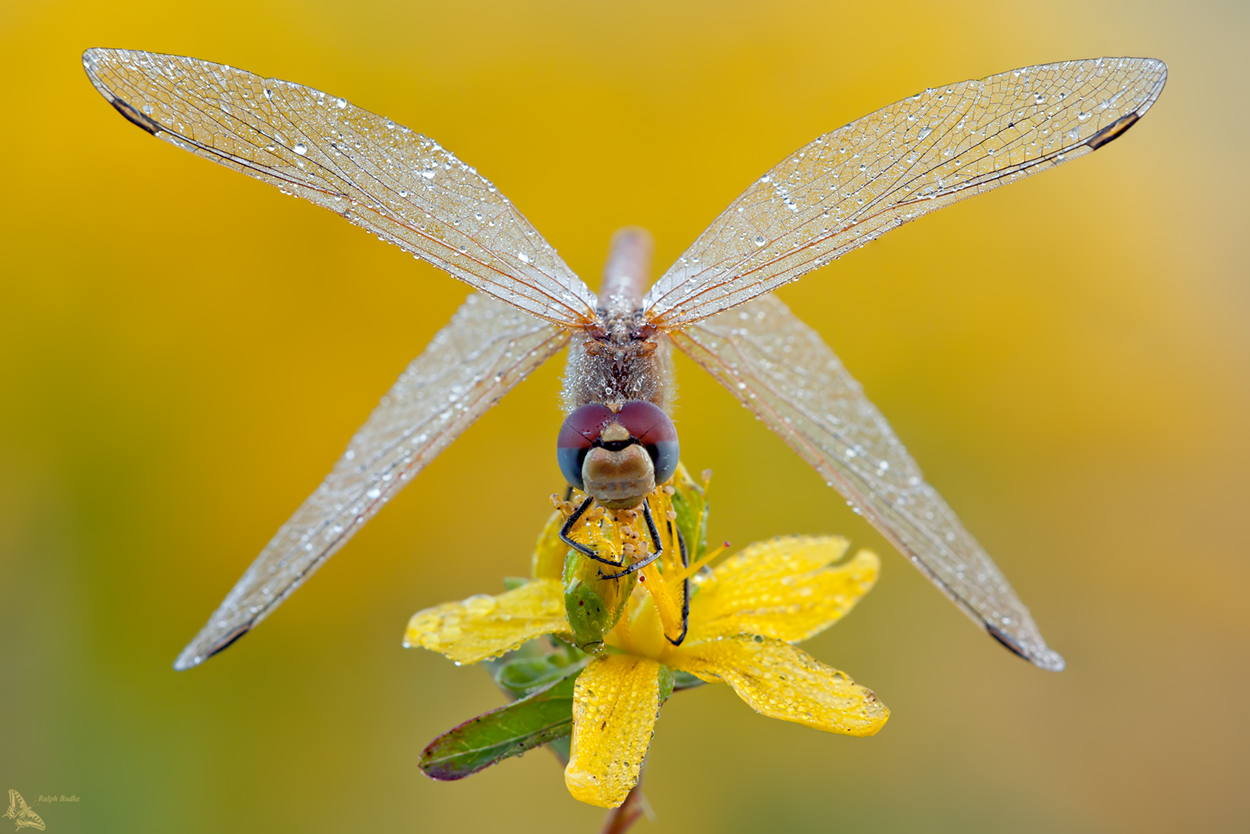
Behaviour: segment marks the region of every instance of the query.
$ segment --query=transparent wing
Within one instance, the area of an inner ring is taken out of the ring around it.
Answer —
[[[128,120],[172,144],[325,207],[476,288],[546,320],[579,327],[594,317],[594,295],[536,230],[490,182],[432,140],[341,99],[307,87],[192,58],[113,49],[89,49],[82,56],[88,76],[99,92]]]
[[[176,669],[189,669],[230,644],[268,615],[367,522],[418,473],[491,406],[568,341],[570,331],[535,319],[485,295],[472,295],[417,359],[405,370],[353,438],[327,478],[280,529],[174,664]]]
[[[643,302],[649,321],[662,329],[681,327],[779,287],[904,223],[961,200],[1090,153],[1122,134],[1157,100],[1166,80],[1166,64],[1150,58],[1103,58],[1031,67],[929,90],[857,120],[806,145],[753,184],[726,209],[648,292]]]
[[[712,374],[814,468],[967,614],[1008,648],[1044,669],[1062,670],[1064,659],[1047,647],[1031,616],[1001,572],[933,487],[929,485],[884,418],[817,333],[798,319],[775,296],[767,295],[670,335],[676,345]]]

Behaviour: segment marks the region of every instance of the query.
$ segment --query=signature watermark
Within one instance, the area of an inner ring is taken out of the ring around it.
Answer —
[[[7,811],[0,818],[14,820],[16,832],[28,828],[40,831],[46,830],[46,825],[43,818],[33,809],[40,805],[56,803],[77,803],[81,799],[76,795],[40,795],[34,804],[29,804],[17,790],[9,789],[9,803]]]

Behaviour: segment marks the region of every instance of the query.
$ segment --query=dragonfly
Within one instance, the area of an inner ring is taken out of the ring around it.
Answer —
[[[815,138],[750,184],[649,288],[650,240],[634,229],[615,236],[599,293],[593,292],[491,181],[430,138],[335,95],[205,60],[137,51],[93,47],[82,55],[89,81],[124,118],[162,140],[324,207],[469,285],[474,291],[386,393],[324,480],[275,534],[174,664],[188,670],[227,647],[267,617],[479,417],[545,361],[568,348],[563,397],[567,416],[557,439],[557,461],[568,482],[607,506],[636,506],[676,465],[679,446],[670,416],[673,350],[690,357],[772,430],[964,612],[1007,649],[1045,670],[1064,668],[1007,579],[920,470],[886,420],[818,334],[786,307],[773,291],[910,221],[962,200],[1092,153],[1124,135],[1157,100],[1166,82],[1167,65],[1152,58],[1103,58],[1038,65],[926,90]]]

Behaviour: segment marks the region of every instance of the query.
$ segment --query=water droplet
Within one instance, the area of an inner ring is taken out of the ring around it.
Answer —
[[[299,155],[305,155],[307,152],[307,147],[302,143],[296,143],[293,148],[294,152]]]
[[[341,97],[336,99],[336,106],[340,109],[345,109],[347,105],[347,100]]]
[[[767,241],[763,235],[757,235],[754,239],[754,243],[757,247],[761,247],[765,246]]]
[[[467,598],[464,602],[464,607],[471,613],[477,615],[484,615],[490,613],[496,606],[496,599],[492,596],[483,594],[479,594]]]

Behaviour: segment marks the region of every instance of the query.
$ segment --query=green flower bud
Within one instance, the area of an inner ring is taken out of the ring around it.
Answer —
[[[616,568],[598,563],[575,550],[569,550],[566,557],[563,575],[564,598],[567,618],[574,636],[575,645],[583,651],[596,654],[602,650],[605,636],[616,624],[624,612],[629,598],[637,581],[637,573],[615,579],[602,579],[601,568],[608,573],[619,572]]]

